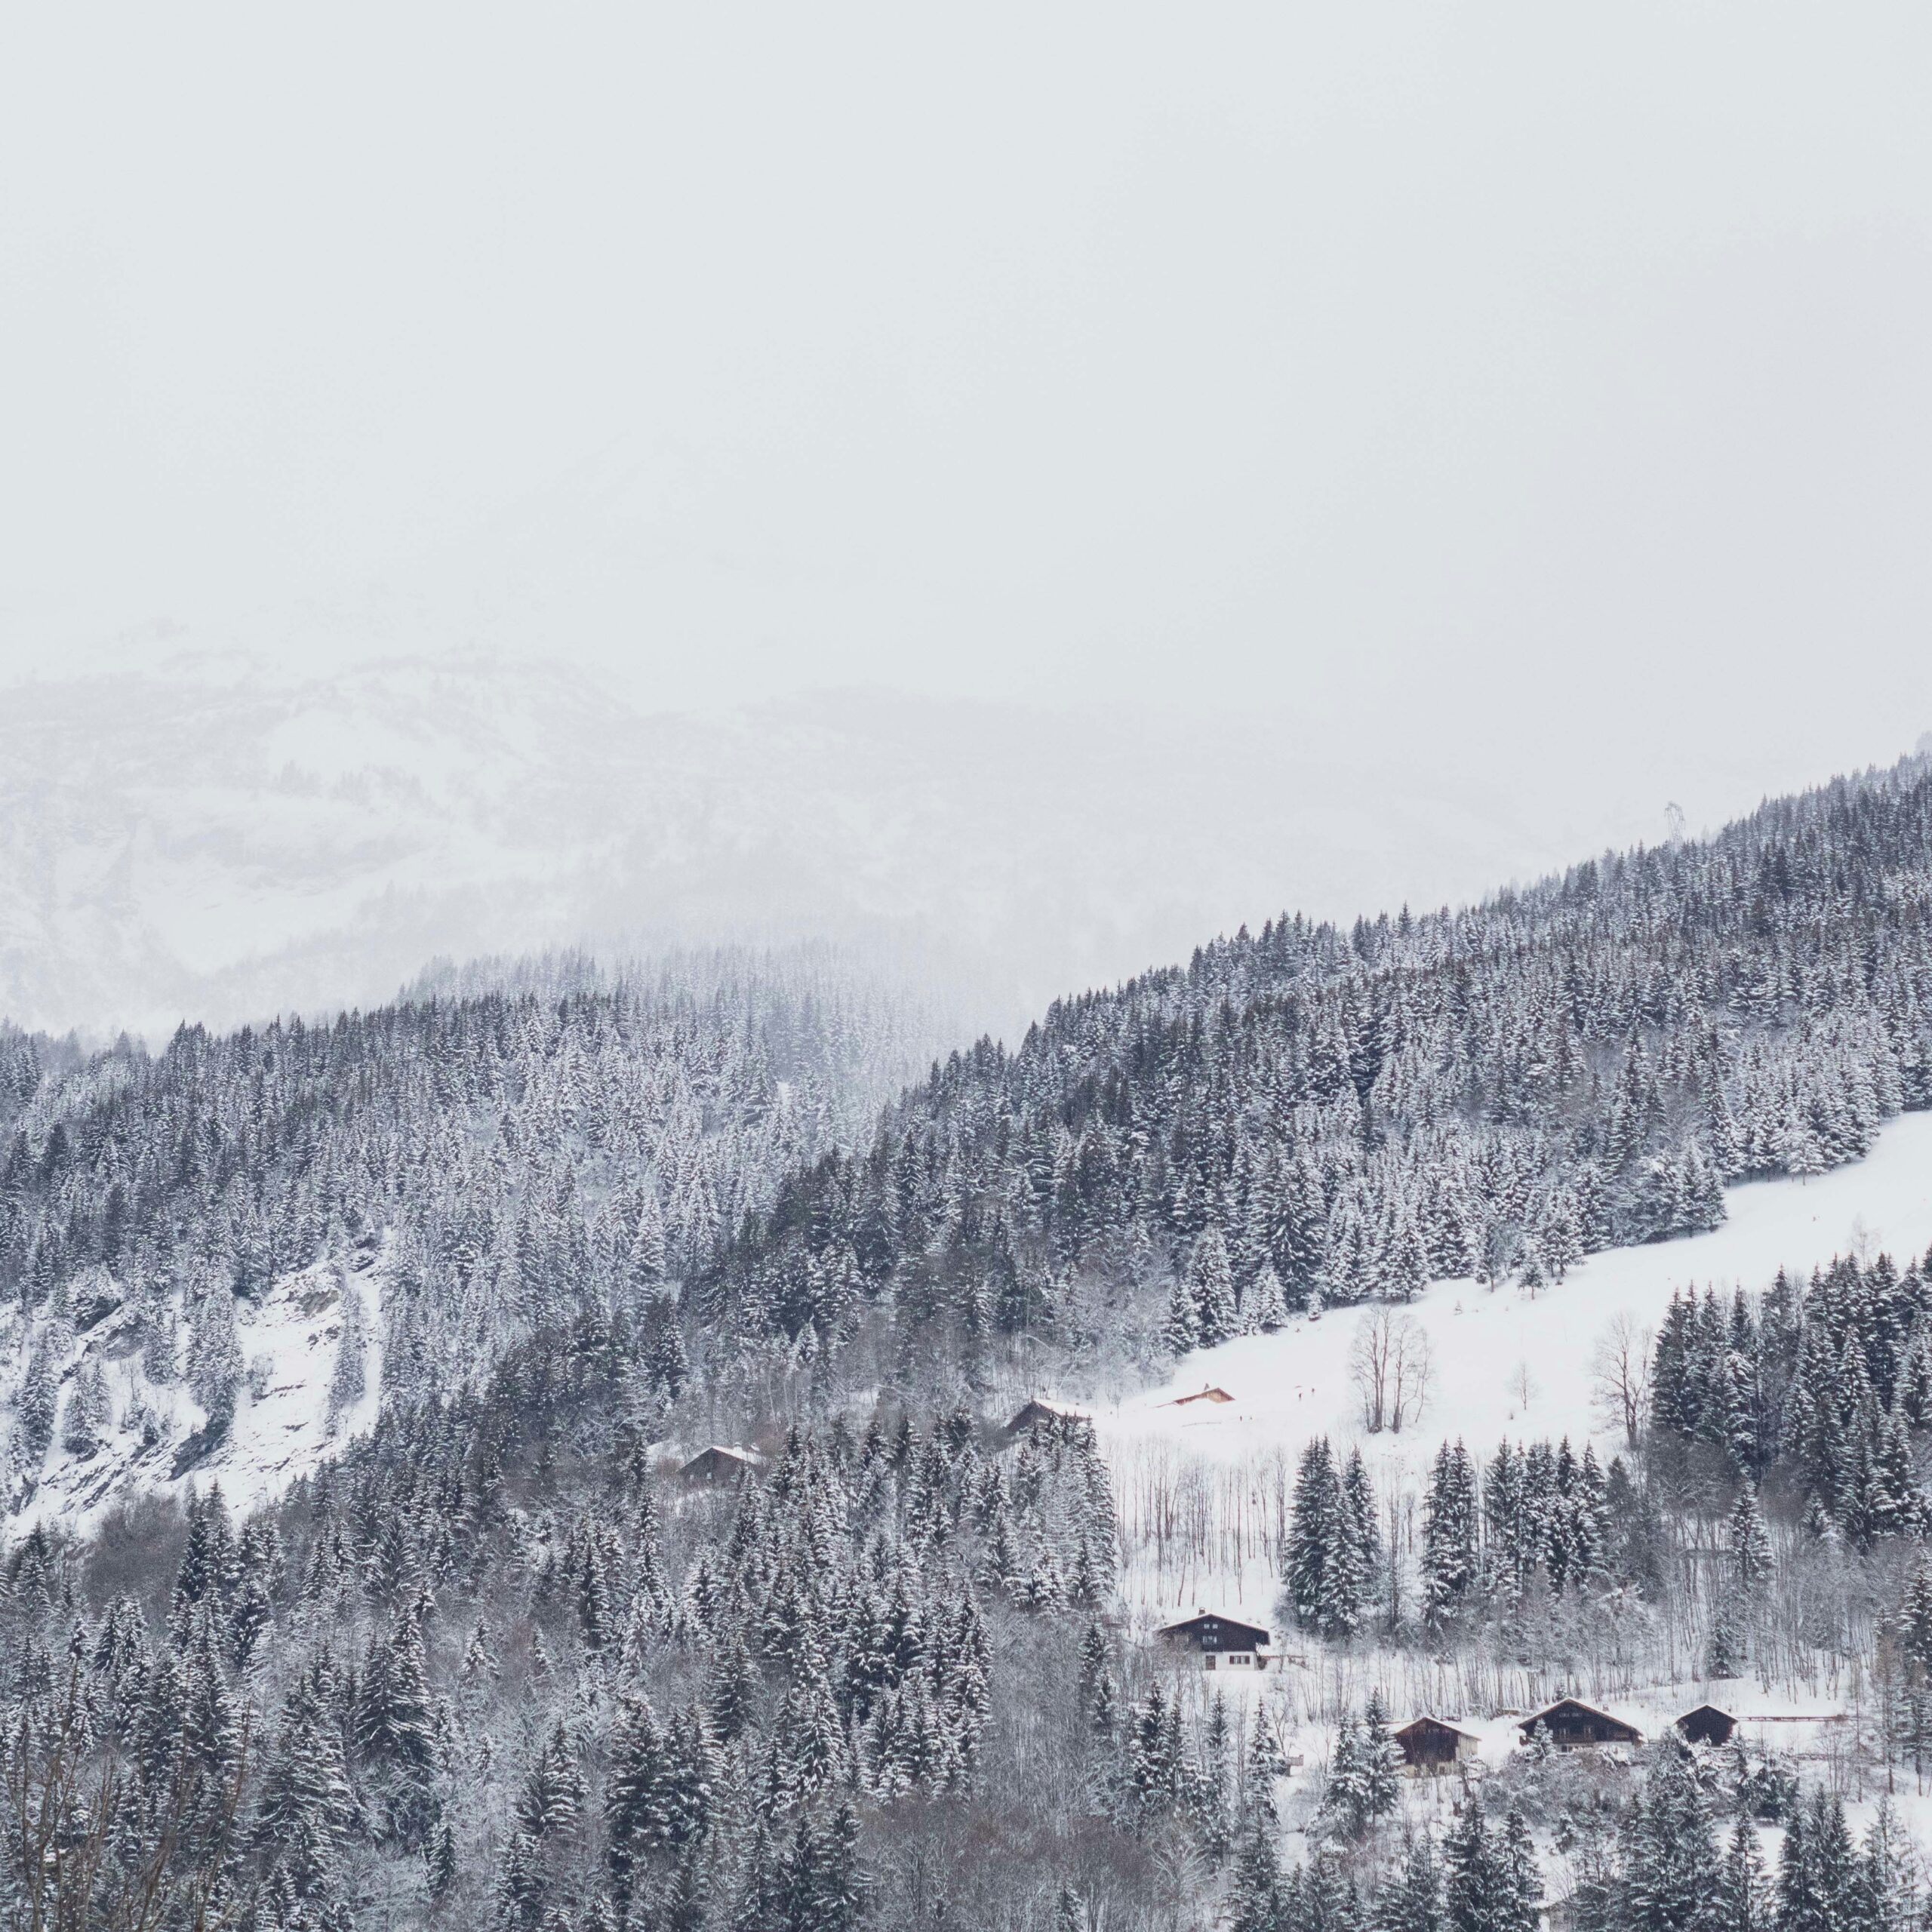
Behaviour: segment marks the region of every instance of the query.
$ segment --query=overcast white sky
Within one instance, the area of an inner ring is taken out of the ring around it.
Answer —
[[[1524,783],[1673,793],[1768,789],[1906,749],[1932,721],[1932,10],[1891,6],[1172,5],[423,6],[15,8],[0,37],[0,667],[44,672],[148,625],[303,660],[480,641],[618,672],[651,705],[718,703],[835,685],[1281,713],[1283,743],[1348,743],[1409,774],[1521,760]]]

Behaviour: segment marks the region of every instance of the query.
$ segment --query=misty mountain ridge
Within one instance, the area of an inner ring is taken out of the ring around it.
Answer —
[[[1441,903],[1549,868],[1583,842],[1562,814],[1512,795],[1504,774],[1458,774],[1453,787],[1358,769],[1343,746],[1320,757],[1284,746],[1267,720],[1242,731],[1128,712],[1072,714],[863,692],[816,694],[734,711],[651,714],[580,674],[510,663],[396,659],[306,681],[265,675],[247,659],[200,655],[165,669],[18,685],[8,693],[9,755],[0,771],[0,1012],[29,1027],[164,1035],[183,1017],[223,1026],[289,1010],[315,1014],[386,999],[427,961],[585,945],[623,955],[679,945],[832,938],[956,998],[961,1032],[1015,1028],[1067,987],[1110,983],[1288,903],[1340,918],[1375,904]]]

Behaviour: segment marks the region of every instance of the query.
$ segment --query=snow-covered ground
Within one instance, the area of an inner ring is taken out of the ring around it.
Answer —
[[[1749,1183],[1728,1191],[1727,1223],[1709,1235],[1593,1255],[1559,1283],[1533,1293],[1511,1284],[1492,1290],[1471,1281],[1437,1283],[1403,1309],[1426,1334],[1432,1356],[1429,1394],[1420,1419],[1400,1436],[1383,1434],[1374,1447],[1421,1457],[1457,1435],[1487,1450],[1503,1437],[1592,1438],[1602,1452],[1620,1446],[1621,1428],[1593,1404],[1592,1358],[1595,1343],[1620,1313],[1654,1328],[1675,1292],[1690,1286],[1761,1290],[1781,1267],[1804,1272],[1844,1254],[1890,1252],[1901,1265],[1932,1248],[1932,1112],[1892,1121],[1867,1159],[1817,1177]],[[1170,1384],[1098,1412],[1096,1423],[1109,1442],[1163,1438],[1214,1456],[1234,1457],[1281,1444],[1296,1451],[1316,1434],[1369,1444],[1349,1374],[1349,1355],[1364,1310],[1333,1307],[1314,1321],[1300,1317],[1275,1334],[1241,1338],[1186,1357]],[[1226,1392],[1232,1402],[1177,1402],[1209,1386]]]
[[[1275,1334],[1244,1337],[1186,1356],[1168,1385],[1112,1404],[1088,1404],[1130,1512],[1194,1465],[1186,1479],[1220,1510],[1224,1547],[1230,1511],[1260,1512],[1263,1497],[1316,1435],[1362,1449],[1380,1490],[1416,1487],[1442,1441],[1460,1438],[1484,1457],[1502,1441],[1568,1438],[1580,1451],[1586,1438],[1604,1456],[1623,1446],[1622,1425],[1598,1398],[1592,1361],[1600,1338],[1622,1316],[1647,1340],[1676,1291],[1690,1287],[1761,1291],[1782,1266],[1805,1273],[1841,1254],[1890,1253],[1901,1265],[1932,1248],[1932,1112],[1891,1121],[1866,1159],[1814,1178],[1752,1183],[1728,1191],[1727,1223],[1706,1235],[1594,1255],[1559,1283],[1535,1292],[1461,1281],[1437,1284],[1403,1309],[1332,1307],[1315,1321],[1300,1317]],[[1428,1397],[1420,1417],[1399,1433],[1368,1433],[1349,1367],[1359,1324],[1388,1312],[1412,1318],[1427,1339],[1431,1363]],[[1130,1586],[1148,1615],[1193,1608],[1204,1591],[1228,1613],[1267,1623],[1277,1588],[1268,1564],[1237,1556],[1137,1572]],[[1213,1387],[1232,1399],[1182,1401]]]
[[[146,1493],[205,1491],[218,1482],[232,1510],[245,1515],[375,1426],[382,1374],[382,1297],[389,1271],[384,1254],[343,1272],[326,1261],[281,1277],[259,1299],[235,1298],[236,1324],[246,1373],[229,1430],[211,1446],[204,1438],[208,1416],[179,1380],[156,1385],[145,1374],[131,1309],[124,1302],[77,1334],[59,1376],[60,1398],[53,1442],[26,1494],[14,1476],[15,1506],[0,1524],[13,1537],[36,1521],[55,1522],[85,1534],[115,1505]],[[79,1376],[91,1364],[99,1364],[106,1377],[109,1412],[97,1446],[78,1455],[67,1445],[66,1421]],[[346,1294],[359,1298],[367,1340],[361,1395],[332,1414],[330,1397],[339,1355]],[[20,1331],[0,1355],[0,1432],[13,1438],[22,1378],[38,1332]]]

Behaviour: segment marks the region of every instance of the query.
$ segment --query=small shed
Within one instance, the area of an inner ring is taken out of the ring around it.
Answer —
[[[1235,1399],[1226,1390],[1209,1384],[1201,1390],[1172,1400],[1167,1406],[1183,1406],[1204,1402],[1214,1404],[1231,1404]]]
[[[1193,1617],[1164,1627],[1157,1635],[1168,1648],[1190,1651],[1201,1656],[1204,1669],[1212,1671],[1218,1668],[1266,1669],[1271,1635],[1268,1629],[1202,1609]]]
[[[1424,1715],[1395,1730],[1390,1734],[1401,1755],[1405,1768],[1414,1774],[1438,1774],[1476,1754],[1481,1741],[1473,1734],[1436,1717]]]
[[[1005,1426],[1004,1433],[1010,1438],[1026,1435],[1039,1425],[1069,1423],[1089,1423],[1092,1418],[1085,1411],[1045,1398],[1033,1397],[1023,1404]]]
[[[1526,1742],[1537,1726],[1543,1726],[1555,1748],[1564,1749],[1641,1743],[1642,1734],[1632,1726],[1576,1698],[1564,1698],[1523,1721],[1518,1726]]]
[[[1675,1727],[1689,1743],[1721,1746],[1730,1741],[1738,1721],[1734,1715],[1707,1702],[1681,1715],[1675,1721]]]
[[[758,1475],[764,1466],[764,1458],[749,1449],[712,1444],[685,1463],[678,1472],[680,1480],[694,1487],[735,1482],[743,1477]]]

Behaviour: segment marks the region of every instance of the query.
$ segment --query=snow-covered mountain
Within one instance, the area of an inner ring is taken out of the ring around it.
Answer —
[[[912,1023],[834,948],[691,955],[625,976],[580,955],[435,964],[393,1006],[93,1052],[0,1031],[0,1415],[5,1734],[101,1807],[127,1791],[137,1855],[172,1857],[160,1793],[248,1824],[180,1859],[174,1896],[227,1891],[259,1925],[630,1923],[668,1900],[688,1922],[856,1925],[764,1901],[875,1895],[877,1925],[915,1923],[938,1869],[971,1924],[1131,1923],[1162,1845],[1201,1913],[1273,1932],[1349,1857],[1377,1924],[1434,1842],[1435,1780],[1404,1801],[1389,1721],[1424,1710],[1466,1725],[1503,1838],[1465,1806],[1463,1842],[1510,1843],[1511,1922],[1530,1923],[1544,1870],[1523,1815],[1591,1817],[1629,1895],[1650,1882],[1622,1769],[1524,1744],[1521,1721],[1561,1691],[1630,1714],[1632,1745],[1697,1700],[1780,1725],[1720,1775],[1792,1817],[1794,1721],[1890,1777],[1918,1747],[1883,1699],[1885,1630],[1931,1630],[1932,1306],[1921,1247],[1932,1073],[1932,778],[1910,761],[1765,807],[1713,838],[1593,859],[1470,909],[1330,925],[1284,916],[1117,989],[1058,1000],[1013,1051],[980,1042],[905,1088]],[[110,714],[138,757],[118,764],[54,699],[11,863],[32,882],[21,947],[51,1000],[90,965],[99,1000],[149,950],[198,1000],[375,970],[405,948],[638,923],[767,917],[934,941],[965,932],[1003,965],[1148,942],[1132,888],[1136,848],[1155,913],[1284,862],[1257,835],[1252,768],[1140,738],[1099,746],[1042,719],[925,744],[916,706],[652,720],[567,685],[417,669],[291,694],[239,681]],[[1407,1352],[1392,1429],[1354,1426],[1357,1335],[1429,1342],[1439,1380],[1419,1414]],[[930,1854],[933,1833],[1011,1847],[1025,1884],[989,1910]],[[1214,1605],[1283,1637],[1236,1651],[1143,1645],[1177,1609]],[[1666,1744],[1643,1773],[1713,1842],[1702,1788]],[[1125,1389],[1137,1392],[1014,1435],[1022,1397]],[[1821,1271],[1730,1302],[1670,1292],[1784,1263]],[[685,1477],[685,1453],[707,1441],[756,1452],[736,1485]],[[692,1823],[676,1867],[648,1835],[640,1792]],[[30,1897],[46,1863],[13,1831],[0,1890]],[[1805,1843],[1847,1829],[1816,1764]],[[1621,1449],[1607,1466],[1587,1435],[1602,1397],[1617,1398]],[[91,1815],[54,1789],[54,1830],[84,1846]],[[1043,811],[1069,769],[1094,780],[1072,814]],[[1386,841],[1398,789],[1347,822]],[[774,1841],[757,1793],[797,1811]]]
[[[427,960],[588,942],[623,946],[826,936],[888,950],[924,981],[951,980],[972,1027],[1020,1022],[1066,987],[1109,982],[1290,904],[1340,917],[1376,903],[1440,903],[1546,866],[1608,829],[1549,819],[1481,774],[1423,792],[1387,772],[1369,784],[1352,747],[1289,752],[1267,720],[1215,727],[1137,712],[1072,714],[860,693],[816,695],[737,712],[652,713],[577,673],[494,663],[398,660],[305,681],[204,656],[141,669],[19,685],[0,696],[0,1014],[32,1027],[167,1032],[184,1015],[220,1023],[386,999]]]

